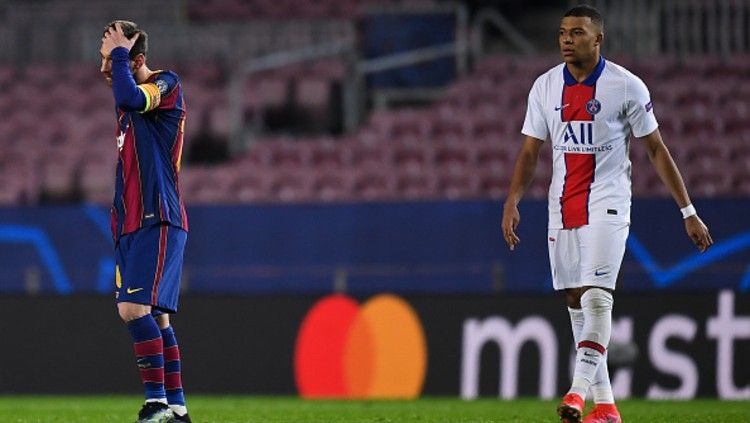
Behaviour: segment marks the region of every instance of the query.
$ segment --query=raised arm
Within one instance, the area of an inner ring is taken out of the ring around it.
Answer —
[[[533,179],[538,160],[539,154],[543,141],[530,136],[526,136],[521,149],[517,157],[509,190],[504,206],[502,222],[503,236],[511,251],[520,241],[515,231],[520,221],[520,214],[517,207],[526,190]]]
[[[650,160],[657,172],[660,178],[666,186],[683,214],[686,232],[690,238],[701,252],[705,251],[714,243],[707,227],[700,218],[692,205],[682,177],[669,151],[663,142],[660,133],[657,129],[642,138]]]
[[[111,70],[112,86],[116,107],[129,111],[143,111],[147,109],[152,96],[144,87],[137,85],[131,69],[129,53],[139,36],[137,32],[130,40],[125,36],[119,22],[105,33],[102,39],[102,54],[105,60],[111,60]]]

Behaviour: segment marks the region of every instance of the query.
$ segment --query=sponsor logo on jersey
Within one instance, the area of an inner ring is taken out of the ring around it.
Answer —
[[[122,150],[123,146],[124,146],[125,132],[126,131],[122,131],[116,138],[116,143],[118,150]]]
[[[566,124],[563,142],[564,144],[570,142],[574,144],[593,144],[593,122],[569,122]],[[577,123],[577,125],[573,124]]]

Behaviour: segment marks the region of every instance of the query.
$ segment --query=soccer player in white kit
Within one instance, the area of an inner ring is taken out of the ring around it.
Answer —
[[[594,7],[582,5],[568,10],[560,23],[559,44],[564,62],[539,76],[531,88],[523,130],[525,139],[517,159],[504,209],[502,224],[503,236],[512,251],[520,241],[515,232],[521,218],[517,206],[533,177],[541,147],[549,138],[553,154],[553,171],[549,194],[548,248],[554,289],[565,291],[577,352],[572,386],[558,407],[557,412],[563,422],[581,422],[586,394],[591,390],[595,406],[583,422],[622,422],[615,405],[606,364],[606,353],[610,338],[614,287],[624,253],[629,229],[631,196],[631,163],[628,156],[631,134],[647,150],[650,160],[681,210],[687,234],[702,253],[713,244],[709,231],[696,213],[678,169],[662,140],[647,87],[637,76],[599,55],[603,36],[603,19]]]

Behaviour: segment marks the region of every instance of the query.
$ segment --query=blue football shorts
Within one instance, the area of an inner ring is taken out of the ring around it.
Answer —
[[[184,251],[187,237],[187,232],[180,228],[163,223],[145,227],[121,237],[115,248],[116,272],[116,301],[150,305],[154,308],[155,315],[160,312],[173,313],[177,311]]]

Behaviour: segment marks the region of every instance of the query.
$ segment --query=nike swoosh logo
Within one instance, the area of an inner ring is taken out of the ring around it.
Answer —
[[[143,290],[143,288],[139,288],[133,289],[131,288],[127,288],[126,292],[128,293],[126,294],[132,294],[139,291]]]
[[[603,272],[595,271],[595,276],[603,276],[608,274],[611,272]]]
[[[596,357],[597,355],[598,354],[590,353],[589,353],[585,351],[584,354],[586,356],[592,357]]]
[[[569,102],[568,104],[560,105],[562,106],[557,106],[555,107],[555,111],[558,111],[569,106]]]

